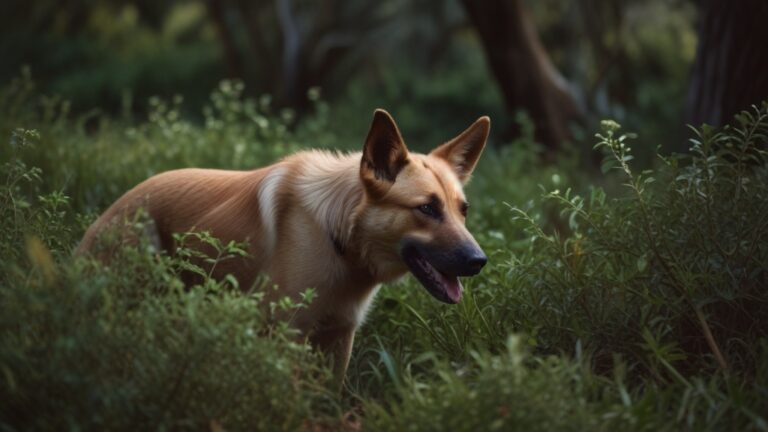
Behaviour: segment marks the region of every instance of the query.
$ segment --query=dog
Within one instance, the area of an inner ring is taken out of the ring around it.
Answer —
[[[144,211],[152,224],[152,241],[169,255],[176,250],[174,234],[205,230],[224,242],[245,242],[249,255],[217,264],[212,274],[217,278],[232,274],[242,287],[252,286],[260,274],[268,276],[277,287],[272,296],[296,298],[307,288],[315,288],[317,296],[306,308],[299,309],[290,321],[313,346],[331,356],[336,379],[344,380],[356,329],[361,325],[381,284],[398,278],[410,271],[427,291],[439,301],[451,304],[459,303],[463,289],[459,278],[477,275],[488,259],[464,224],[469,205],[463,191],[485,146],[490,128],[490,118],[482,117],[457,136],[426,154],[410,153],[394,120],[384,109],[376,111],[361,153],[342,154],[313,150],[295,153],[272,165],[251,171],[234,171],[192,168],[169,171],[153,176],[124,194],[89,227],[75,253],[107,259],[98,241],[110,229],[124,230],[137,212]],[[125,235],[122,244],[136,242]]]

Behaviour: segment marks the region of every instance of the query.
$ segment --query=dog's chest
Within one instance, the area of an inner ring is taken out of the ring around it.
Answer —
[[[366,317],[372,306],[380,285],[376,284],[369,287],[357,287],[358,292],[351,295],[340,290],[322,290],[307,308],[302,310],[296,320],[297,326],[302,332],[343,328],[358,329],[364,322]]]
[[[368,294],[358,301],[354,302],[349,305],[349,315],[356,329],[363,324],[380,287],[379,283],[370,289]]]

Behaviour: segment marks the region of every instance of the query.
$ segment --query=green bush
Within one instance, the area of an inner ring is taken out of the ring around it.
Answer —
[[[765,428],[766,380],[768,329],[767,255],[768,233],[768,187],[765,158],[768,104],[738,116],[737,123],[718,132],[706,127],[693,138],[691,153],[662,159],[661,168],[636,174],[630,168],[629,135],[620,135],[615,122],[604,122],[598,146],[606,151],[606,183],[621,182],[627,192],[614,192],[612,198],[600,187],[589,187],[585,198],[569,189],[546,192],[540,202],[512,208],[512,223],[498,219],[498,205],[473,206],[482,227],[501,227],[501,232],[487,231],[478,235],[494,263],[479,277],[466,282],[468,292],[461,304],[450,309],[433,304],[416,284],[409,281],[400,291],[385,290],[363,338],[368,337],[352,363],[360,377],[354,386],[363,398],[375,398],[383,403],[397,396],[410,406],[421,391],[439,393],[454,390],[465,398],[441,411],[449,418],[459,405],[473,403],[461,388],[475,385],[473,351],[500,353],[507,333],[522,333],[533,352],[541,356],[556,355],[579,360],[600,376],[611,376],[622,370],[620,380],[604,384],[637,425],[716,429]],[[499,194],[521,185],[525,193],[531,193],[525,181],[490,187]],[[439,384],[447,370],[471,376]],[[551,173],[546,171],[529,174],[538,180]],[[442,366],[435,367],[430,356],[440,359]],[[418,383],[403,391],[402,382]],[[552,219],[552,205],[561,215]],[[480,181],[493,185],[493,170],[490,178]]]
[[[377,405],[370,406],[366,412],[371,430],[393,431],[496,430],[609,430],[607,419],[601,419],[595,397],[588,398],[596,383],[586,370],[555,357],[532,359],[521,350],[519,338],[512,337],[507,340],[507,351],[500,355],[472,353],[471,368],[462,374],[446,373],[450,366],[437,364],[441,370],[435,382],[429,384],[411,383],[404,389],[401,402],[387,408]]]
[[[595,375],[589,362],[582,358],[568,360],[558,356],[529,356],[521,347],[523,340],[510,337],[504,351],[498,354],[471,352],[472,361],[460,368],[437,361],[432,363],[436,373],[432,379],[408,380],[399,386],[396,396],[381,402],[368,402],[364,409],[369,430],[404,431],[481,430],[550,431],[555,430],[628,430],[645,431],[680,430],[765,430],[768,425],[761,410],[764,406],[765,372],[768,365],[768,346],[761,347],[763,371],[753,383],[725,380],[721,378],[693,378],[683,384],[631,386],[627,383],[627,369],[620,363],[611,377]]]
[[[755,371],[755,348],[768,334],[768,293],[764,288],[768,280],[768,228],[766,224],[768,189],[765,153],[768,112],[766,106],[739,115],[737,125],[716,133],[710,127],[698,132],[689,154],[664,159],[659,174],[647,171],[637,174],[630,169],[629,135],[618,135],[618,124],[605,121],[599,145],[609,153],[604,169],[619,169],[630,195],[609,199],[601,189],[593,189],[586,199],[568,191],[548,193],[545,198],[559,203],[572,231],[568,237],[545,234],[526,213],[516,210],[532,235],[535,258],[522,262],[517,270],[527,283],[545,294],[545,303],[530,320],[556,322],[541,339],[546,344],[562,347],[579,339],[600,360],[619,352],[659,377],[676,373],[677,364],[687,372],[712,372],[717,369]],[[541,294],[529,299],[541,303]]]
[[[128,116],[113,118],[101,115],[96,111],[72,119],[68,103],[57,98],[39,95],[28,71],[0,92],[3,103],[0,133],[7,136],[20,127],[36,130],[35,146],[21,146],[2,141],[3,153],[45,172],[45,182],[41,185],[45,192],[60,191],[69,197],[77,213],[103,209],[130,188],[152,175],[172,169],[195,166],[212,168],[249,169],[267,164],[300,148],[300,143],[310,142],[316,147],[327,147],[334,144],[334,137],[323,130],[325,106],[318,101],[318,114],[295,127],[291,111],[274,111],[269,97],[265,96],[257,100],[244,98],[242,82],[224,80],[211,95],[209,102],[203,109],[201,123],[182,117],[183,97],[177,96],[168,101],[154,96],[149,102],[149,112],[145,121],[138,121]]]
[[[0,293],[0,367],[3,376],[0,388],[0,426],[4,429],[172,429],[222,426],[235,429],[294,430],[311,421],[333,418],[335,400],[328,384],[330,375],[306,344],[296,342],[296,335],[284,325],[274,325],[261,300],[263,292],[233,290],[227,281],[217,282],[207,278],[202,284],[185,290],[178,273],[191,264],[149,253],[148,249],[126,250],[114,266],[107,267],[85,260],[74,261],[64,254],[53,255],[39,235],[47,234],[39,220],[60,227],[66,210],[50,212],[51,200],[42,196],[38,205],[31,205],[13,194],[19,182],[36,180],[41,174],[20,164],[5,166],[1,173],[12,182],[0,189],[4,213],[15,217],[2,238],[5,255]],[[203,238],[222,251],[221,260],[238,248]],[[16,228],[21,220],[28,222],[25,229]],[[46,236],[50,246],[61,246]],[[281,306],[300,307],[284,301]]]
[[[228,290],[213,293],[200,287],[183,292],[176,281],[158,277],[164,273],[141,277],[138,281],[118,272],[98,271],[84,278],[83,273],[43,267],[28,277],[28,283],[4,288],[0,300],[2,338],[0,360],[3,366],[2,419],[3,428],[34,429],[110,429],[201,428],[215,422],[232,429],[295,430],[322,411],[322,407],[333,407],[332,393],[325,388],[326,375],[306,345],[294,343],[281,331],[274,331],[266,338],[265,322],[258,312],[258,297]],[[156,291],[151,295],[125,292],[139,288]],[[31,254],[44,254],[44,250],[31,244]],[[45,259],[38,255],[39,264],[45,265]],[[144,261],[142,271],[152,264]]]
[[[768,104],[740,115],[734,125],[718,131],[702,127],[687,154],[660,158],[656,171],[634,172],[628,145],[631,135],[622,135],[617,124],[605,121],[598,141],[606,155],[605,176],[592,175],[576,157],[567,153],[554,165],[543,165],[524,119],[524,137],[508,146],[488,149],[467,191],[472,206],[467,223],[491,259],[481,275],[466,280],[464,301],[451,308],[436,302],[410,277],[382,289],[367,324],[359,332],[342,397],[328,389],[329,370],[288,328],[272,320],[271,307],[303,307],[289,302],[265,306],[258,291],[232,290],[232,280],[217,282],[204,277],[200,285],[183,290],[178,274],[190,264],[142,248],[128,250],[110,267],[73,259],[70,254],[89,222],[121,193],[148,176],[167,169],[193,165],[245,169],[263,165],[304,146],[354,148],[360,143],[338,138],[349,131],[328,130],[329,107],[318,100],[318,113],[296,124],[289,113],[272,112],[267,99],[243,99],[240,84],[224,82],[214,94],[200,124],[182,117],[181,102],[155,99],[148,120],[94,116],[72,118],[64,101],[38,96],[30,79],[23,77],[0,93],[0,209],[0,427],[7,429],[81,429],[212,428],[269,430],[356,427],[372,430],[598,429],[665,430],[766,430],[768,398],[767,215],[766,156]],[[237,245],[221,245],[205,237],[225,255],[237,252]]]

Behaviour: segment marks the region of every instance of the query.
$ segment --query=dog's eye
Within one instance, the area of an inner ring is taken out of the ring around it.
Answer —
[[[464,202],[464,203],[461,204],[460,211],[462,215],[466,217],[469,207],[469,203]]]
[[[428,216],[435,218],[439,218],[440,216],[439,211],[433,204],[429,203],[428,204],[424,204],[419,206],[418,209],[419,211]]]

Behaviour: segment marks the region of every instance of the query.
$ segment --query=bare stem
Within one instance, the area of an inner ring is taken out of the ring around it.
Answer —
[[[710,328],[700,307],[696,306],[694,309],[697,317],[704,333],[705,338],[721,369],[727,372],[729,369],[727,362],[713,336]]]

